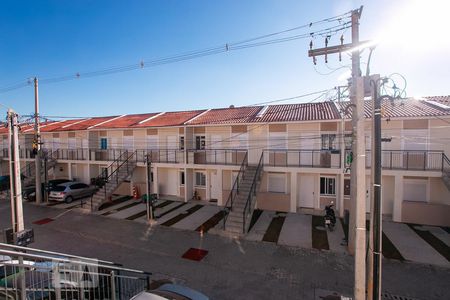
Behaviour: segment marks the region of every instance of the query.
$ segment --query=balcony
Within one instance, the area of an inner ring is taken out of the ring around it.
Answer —
[[[202,164],[225,165],[240,165],[245,158],[248,150],[238,149],[206,149],[198,150],[190,149],[192,150],[187,150],[188,154],[188,164]]]
[[[381,160],[383,169],[396,170],[436,171],[441,171],[443,164],[443,151],[429,151],[407,150],[383,150]],[[366,150],[366,167],[369,168],[371,167],[371,160],[372,158],[370,150]]]
[[[151,149],[147,150],[136,150],[137,156],[137,162],[145,162],[147,155],[151,160],[152,163],[164,163],[179,164],[185,162],[185,154],[184,150],[174,149]]]
[[[270,167],[292,167],[315,168],[341,168],[340,159],[340,150],[312,150],[296,149],[289,150],[285,149],[267,150],[264,150],[264,165]]]

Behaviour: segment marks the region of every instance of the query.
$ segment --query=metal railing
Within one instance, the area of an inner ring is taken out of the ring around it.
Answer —
[[[174,149],[141,149],[136,151],[137,161],[145,163],[147,155],[151,159],[152,163],[184,163],[185,159],[185,154],[184,150]]]
[[[0,150],[0,157],[4,159],[9,159],[9,155],[8,148],[3,148],[1,149]]]
[[[20,148],[19,151],[19,155],[20,159],[31,159],[35,158],[35,154],[33,153],[33,149],[27,148]]]
[[[194,164],[209,164],[230,165],[240,165],[246,156],[248,151],[243,149],[202,149],[200,150],[194,149],[187,150],[188,155],[188,159],[187,163]]]
[[[10,245],[0,243],[0,281],[0,299],[7,299],[130,299],[135,295],[149,288],[149,277],[151,273],[139,270],[129,269],[110,262],[60,253]]]
[[[231,190],[228,198],[222,211],[223,213],[223,229],[225,230],[226,223],[229,213],[233,208],[233,203],[236,197],[238,196],[239,192],[239,188],[240,182],[244,179],[245,175],[245,170],[248,165],[248,153],[246,153],[244,158],[242,161],[240,169],[236,177]]]
[[[442,153],[442,173],[447,174],[445,175],[450,176],[450,160],[446,155],[445,153]]]
[[[297,167],[320,168],[340,168],[340,150],[322,150],[316,149],[312,150],[302,149],[264,149],[264,165],[276,167]]]
[[[382,150],[381,164],[383,169],[396,170],[410,170],[437,171],[441,171],[443,167],[443,157],[444,153],[441,151],[431,151],[409,150]],[[371,151],[366,149],[366,168],[371,168]]]
[[[123,149],[94,149],[90,148],[89,151],[89,160],[92,161],[115,161],[119,159],[124,157],[123,154],[131,151],[133,150]]]
[[[113,162],[100,173],[97,177],[91,180],[91,184],[96,185],[98,189],[103,189],[104,199],[106,200],[108,196],[107,183],[110,182],[115,182],[116,186],[125,178],[130,175],[137,163],[136,151],[133,151],[130,155],[128,151],[125,151]],[[93,198],[94,194],[91,197],[91,211],[93,208]],[[121,173],[122,170],[125,173]]]
[[[263,161],[264,153],[262,153],[255,173],[249,192],[243,212],[243,234],[247,233],[246,232],[246,227],[247,217],[251,214],[253,205],[252,206],[253,199],[256,195],[257,191],[257,186],[261,178],[262,173],[264,165],[264,159]]]
[[[53,156],[55,159],[62,160],[88,160],[89,158],[89,149],[87,148],[78,148],[74,149],[57,149],[53,151]]]

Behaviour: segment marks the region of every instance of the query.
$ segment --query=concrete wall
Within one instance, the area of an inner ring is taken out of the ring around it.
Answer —
[[[402,222],[422,224],[440,226],[450,226],[450,205],[434,204],[425,203],[417,202],[403,201],[402,210]]]
[[[290,194],[273,193],[263,192],[258,192],[256,199],[256,207],[259,209],[277,211],[289,212],[290,208]]]

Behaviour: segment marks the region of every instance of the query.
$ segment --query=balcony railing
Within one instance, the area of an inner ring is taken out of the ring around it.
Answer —
[[[52,156],[54,158],[60,160],[87,160],[89,157],[89,149],[85,148],[79,148],[75,149],[58,149],[53,151]]]
[[[443,164],[443,157],[444,153],[441,151],[431,151],[409,150],[382,150],[382,169],[399,170],[411,170],[434,171],[441,171]],[[366,149],[366,168],[371,168],[371,151]],[[350,150],[346,150],[346,158],[351,151]],[[348,167],[347,162],[345,167]]]
[[[264,165],[271,167],[295,167],[318,168],[340,168],[340,150],[303,150],[305,149],[290,150],[282,149],[270,150],[265,149],[264,152]]]
[[[184,150],[174,149],[150,149],[146,150],[136,150],[137,160],[139,162],[145,162],[147,154],[153,163],[171,163],[175,164],[180,163],[184,163],[185,159],[185,154]]]
[[[241,165],[242,161],[246,158],[247,150],[239,149],[208,149],[196,150],[190,149],[192,150],[187,150],[188,154],[188,163],[193,164],[209,164],[232,165]]]

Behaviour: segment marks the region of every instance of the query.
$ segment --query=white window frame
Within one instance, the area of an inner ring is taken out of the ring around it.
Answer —
[[[267,191],[271,193],[274,193],[285,194],[287,190],[287,174],[285,173],[268,173],[267,187]],[[271,180],[272,182],[275,178],[276,177],[283,177],[284,183],[283,191],[281,191],[271,190],[272,185],[271,184]]]
[[[195,187],[202,188],[206,188],[207,184],[206,179],[206,172],[204,171],[195,171]],[[204,178],[204,184],[203,186],[201,181],[200,184],[198,184],[197,179],[197,174],[202,174],[202,177],[200,178]]]
[[[336,179],[336,177],[324,176],[320,176],[319,181],[319,192],[321,196],[336,196],[337,192]],[[334,182],[333,186],[334,190],[334,194],[332,193],[328,190],[329,186],[328,180],[333,180]],[[321,184],[323,178],[325,181],[325,193],[322,193]]]
[[[178,141],[179,145],[178,143],[178,149],[181,150],[185,150],[186,146],[186,145],[185,141],[186,143],[185,136],[183,135],[179,135]]]
[[[206,145],[206,135],[204,134],[199,134],[194,136],[195,148],[197,150],[205,150],[207,148]],[[197,147],[197,137],[200,137],[200,147]],[[204,145],[202,149],[201,142],[203,140],[204,140]]]

